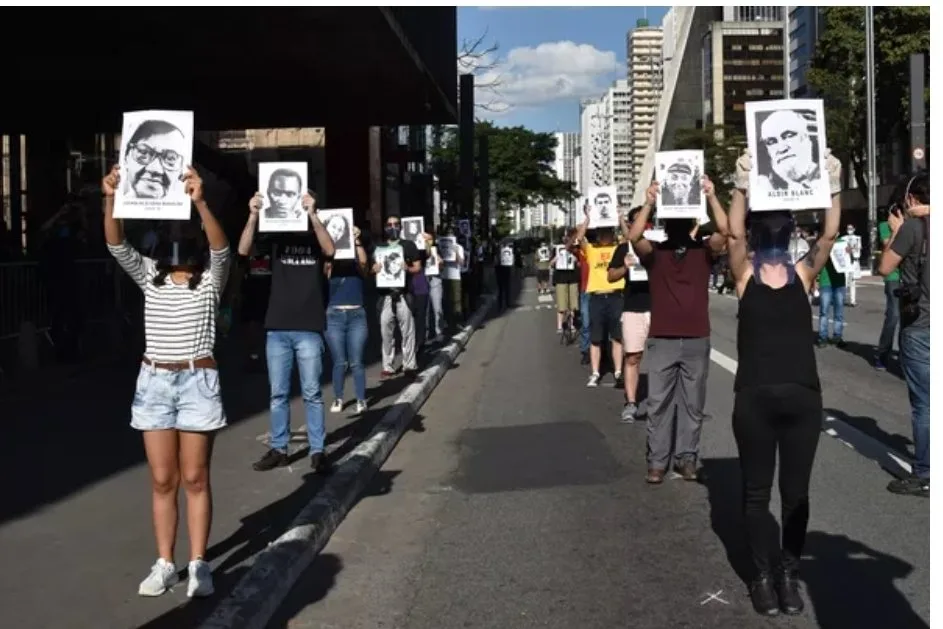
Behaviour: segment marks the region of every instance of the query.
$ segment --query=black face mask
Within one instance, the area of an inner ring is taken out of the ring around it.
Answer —
[[[387,226],[384,231],[386,239],[391,240],[398,240],[400,236],[400,226]]]

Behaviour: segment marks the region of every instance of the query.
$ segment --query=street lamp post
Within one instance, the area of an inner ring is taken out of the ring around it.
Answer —
[[[868,221],[870,265],[873,270],[877,243],[877,227],[876,196],[877,192],[876,177],[876,125],[874,108],[875,96],[875,84],[874,25],[873,6],[866,6],[865,12],[866,56],[865,64],[866,74],[866,105],[867,127],[867,175]]]

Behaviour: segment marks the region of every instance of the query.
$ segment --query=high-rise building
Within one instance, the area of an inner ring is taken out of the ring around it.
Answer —
[[[790,7],[788,28],[789,52],[789,89],[791,98],[805,98],[814,96],[811,91],[806,81],[806,73],[815,54],[815,50],[820,34],[824,28],[822,11],[820,7],[810,6],[796,6]]]
[[[783,21],[783,6],[725,6],[723,9],[723,16],[722,18],[724,22],[748,22],[761,21],[765,22],[776,21]]]
[[[745,103],[749,101],[772,100],[785,98],[785,66],[783,29],[785,25],[782,21],[771,21],[755,18],[752,22],[736,21],[713,22],[704,37],[703,46],[705,64],[703,100],[704,104],[703,117],[705,124],[726,125],[745,131]],[[765,15],[775,15],[774,11],[768,11]],[[780,7],[764,7],[772,10]],[[753,7],[758,10],[763,7]]]
[[[554,134],[557,143],[555,149],[554,170],[557,178],[572,185],[575,189],[579,189],[578,157],[580,150],[580,133],[574,132],[558,132]],[[551,206],[549,224],[556,226],[561,226],[573,224],[571,218],[574,214],[576,209],[576,201],[572,201],[562,206],[557,205]]]
[[[664,34],[662,27],[650,26],[647,20],[638,20],[635,28],[627,33],[627,65],[630,94],[629,104],[630,116],[631,153],[632,157],[630,187],[634,185],[641,175],[646,152],[650,144],[655,140],[653,132],[662,90],[662,77],[664,60],[663,47]],[[622,204],[629,203],[627,198]]]
[[[584,101],[581,105],[581,155],[582,175],[579,188],[582,194],[586,195],[590,186],[616,185],[619,205],[625,205],[629,202],[632,190],[632,152],[630,93],[628,80],[621,79],[614,82],[604,95],[596,101]]]

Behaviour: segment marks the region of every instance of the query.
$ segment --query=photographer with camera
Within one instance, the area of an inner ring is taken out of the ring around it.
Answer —
[[[884,247],[878,273],[886,277],[900,268],[900,286],[895,292],[899,302],[900,324],[899,346],[901,366],[908,389],[912,413],[914,452],[914,463],[911,477],[892,481],[887,487],[892,493],[929,497],[930,487],[930,278],[929,252],[930,244],[930,187],[928,174],[924,172],[916,175],[909,180],[904,190],[902,199],[888,217],[891,234]]]

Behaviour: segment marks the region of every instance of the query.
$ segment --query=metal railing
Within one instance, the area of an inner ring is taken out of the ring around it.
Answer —
[[[17,338],[24,323],[29,322],[40,332],[48,332],[51,324],[51,305],[58,296],[50,296],[50,290],[58,290],[55,283],[48,283],[45,270],[40,263],[32,261],[0,263],[0,342]],[[64,307],[73,308],[86,324],[113,320],[127,308],[124,300],[127,278],[117,267],[112,258],[77,260],[69,273],[67,295],[73,301]],[[48,273],[54,273],[56,269],[50,268]]]

